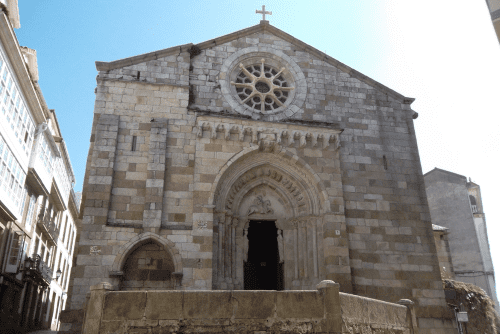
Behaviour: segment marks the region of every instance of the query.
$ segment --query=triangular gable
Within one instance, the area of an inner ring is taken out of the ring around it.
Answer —
[[[447,174],[452,176],[461,178],[466,180],[466,177],[462,175],[452,172],[435,167],[434,169],[428,172],[423,175],[425,178],[428,174],[429,175],[440,172],[441,173]]]
[[[260,24],[247,28],[200,43],[195,46],[201,50],[206,49],[229,42],[233,40],[251,35],[260,32],[268,32],[300,48],[321,60],[337,68],[355,78],[381,91],[402,103],[409,104],[413,103],[414,98],[408,98],[352,68],[321,51],[277,28],[271,25],[266,21],[261,21]],[[195,44],[190,43],[186,44],[127,58],[122,59],[110,62],[104,62],[96,61],[96,69],[99,71],[107,71],[148,61],[187,51]]]

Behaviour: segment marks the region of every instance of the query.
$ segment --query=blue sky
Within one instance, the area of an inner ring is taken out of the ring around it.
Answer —
[[[424,174],[436,166],[471,178],[481,186],[493,259],[496,268],[500,268],[500,246],[495,243],[494,236],[500,234],[500,211],[495,211],[499,198],[500,180],[495,162],[499,160],[500,144],[500,93],[500,45],[495,36],[485,1],[424,0],[420,1],[393,0],[353,1],[285,1],[267,0],[266,9],[274,13],[269,18],[271,24],[404,95],[417,98],[411,107],[420,114],[415,125]],[[16,30],[20,44],[37,50],[41,86],[49,108],[56,109],[61,129],[68,146],[77,181],[75,190],[81,190],[89,144],[95,97],[96,77],[95,61],[110,61],[187,43],[198,43],[260,23],[261,16],[254,13],[265,3],[261,1],[138,1],[124,0],[88,1],[22,0],[20,4],[21,29]]]
[[[16,31],[20,44],[37,50],[41,86],[49,108],[55,109],[63,135],[68,145],[77,181],[75,189],[80,190],[82,186],[93,114],[95,80],[96,74],[95,61],[111,61],[187,43],[198,43],[260,23],[261,15],[255,14],[255,9],[261,9],[262,3],[257,1],[66,1],[36,1],[20,1],[21,28]],[[387,35],[383,33],[387,28],[387,21],[379,18],[384,16],[384,7],[379,5],[377,1],[370,1],[358,6],[346,5],[347,2],[333,1],[317,2],[312,4],[305,1],[268,1],[266,8],[274,13],[268,18],[273,25],[366,74],[376,79],[381,76],[384,59],[384,51],[389,42]]]

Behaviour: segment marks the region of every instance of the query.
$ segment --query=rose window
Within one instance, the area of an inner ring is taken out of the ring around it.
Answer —
[[[282,74],[285,69],[283,66],[279,71],[265,64],[265,60],[263,58],[260,65],[253,65],[245,67],[243,64],[240,64],[241,71],[237,76],[235,82],[231,80],[231,84],[235,86],[237,94],[241,103],[246,105],[252,109],[265,113],[270,113],[284,105],[289,97],[289,92],[295,88],[290,87]]]

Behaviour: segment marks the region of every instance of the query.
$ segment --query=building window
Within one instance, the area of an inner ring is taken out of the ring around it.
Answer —
[[[68,246],[70,245],[73,228],[73,226],[70,221],[68,231],[68,238],[66,240],[65,245],[68,250],[68,254],[69,254],[69,250]]]
[[[28,209],[25,222],[25,226],[27,231],[30,231],[31,229],[32,224],[33,220],[33,215],[36,202],[36,197],[35,195],[31,195],[30,197]]]
[[[67,267],[67,269],[66,270],[68,274],[67,273],[66,278],[64,290],[67,290],[68,288],[70,277],[70,267],[68,262]]]
[[[73,252],[73,248],[76,237],[76,232],[73,232],[71,237],[71,241],[68,249],[68,253],[71,253],[71,256]]]
[[[470,195],[469,196],[470,202],[472,210],[473,213],[477,213],[478,212],[477,208],[477,204],[476,199],[474,196]]]
[[[58,254],[59,258],[58,260],[58,264],[55,268],[56,271],[61,269],[62,253],[60,253]],[[58,281],[61,282],[59,281],[60,279],[60,277],[59,279]]]
[[[54,160],[54,155],[46,138],[43,134],[40,137],[41,143],[41,147],[39,156],[40,158],[43,162],[49,176],[52,172],[52,168]]]
[[[9,198],[18,210],[18,213],[22,212],[22,206],[21,208],[22,200],[25,195],[24,181],[26,176],[20,165],[7,145],[4,139],[0,135],[0,194],[4,194],[6,196],[0,195],[2,199],[6,197]]]
[[[29,155],[33,141],[34,131],[35,127],[33,119],[30,114],[17,88],[12,87],[17,85],[13,83],[12,77],[8,74],[9,70],[6,64],[0,55],[0,73],[3,73],[0,77],[0,104],[3,103],[1,107],[3,115],[13,134],[20,146],[27,156]]]
[[[17,273],[19,262],[21,258],[23,253],[23,249],[25,248],[24,243],[24,233],[20,231],[15,231],[12,233],[9,252],[7,259],[6,272],[13,273]]]
[[[59,310],[59,304],[60,298],[61,297],[57,296],[57,300],[55,310],[54,320],[57,320],[59,315],[58,308]]]
[[[137,145],[137,136],[132,136],[132,140],[131,151],[136,151]]]
[[[66,219],[64,223],[62,228],[63,232],[61,242],[62,240],[63,244],[65,243],[66,229],[67,229],[68,221],[68,217],[66,217]]]
[[[263,58],[261,63],[245,67],[241,64],[241,69],[234,82],[230,83],[235,87],[236,93],[241,103],[246,105],[252,109],[264,114],[271,113],[285,104],[289,97],[289,92],[293,89],[282,74],[285,68],[278,69],[266,64]]]

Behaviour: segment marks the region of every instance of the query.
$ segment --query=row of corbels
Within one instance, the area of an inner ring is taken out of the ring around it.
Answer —
[[[203,135],[203,131],[210,131],[210,139],[217,139],[217,133],[220,132],[224,133],[224,139],[230,140],[230,134],[234,133],[238,135],[238,140],[243,141],[246,134],[252,136],[252,143],[258,143],[259,139],[259,134],[269,134],[274,133],[276,136],[276,143],[282,145],[283,145],[283,138],[286,138],[287,142],[287,146],[293,146],[297,140],[299,143],[299,148],[304,148],[307,144],[307,140],[311,141],[312,147],[320,147],[326,150],[333,142],[335,150],[340,147],[340,138],[338,133],[333,134],[325,132],[317,132],[297,130],[279,129],[272,129],[264,127],[252,127],[234,124],[217,124],[213,122],[204,122],[199,124],[197,134],[200,139]],[[317,144],[321,140],[321,145]]]

